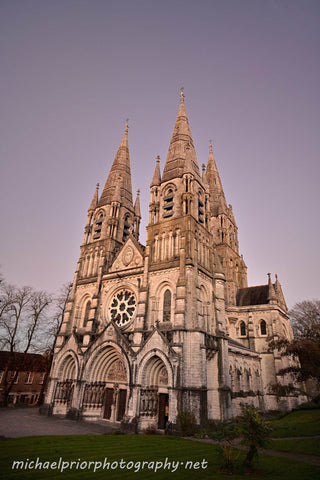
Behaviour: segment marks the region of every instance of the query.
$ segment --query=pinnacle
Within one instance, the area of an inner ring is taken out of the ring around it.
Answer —
[[[95,192],[90,205],[88,211],[88,212],[93,211],[94,211],[98,203],[98,199],[99,183],[97,183]]]
[[[160,163],[160,156],[158,155],[157,157],[155,170],[154,173],[150,187],[156,186],[159,186],[161,183]]]
[[[134,212],[137,217],[141,218],[140,200],[140,189],[138,189],[135,203],[134,208]]]

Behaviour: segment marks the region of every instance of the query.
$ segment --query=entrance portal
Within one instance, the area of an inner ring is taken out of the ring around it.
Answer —
[[[126,401],[127,391],[123,389],[120,389],[118,395],[118,399],[117,417],[117,421],[123,420],[122,419],[125,413],[126,405]]]
[[[164,393],[160,393],[159,396],[159,401],[158,422],[158,428],[161,429],[165,429],[166,425],[168,421],[169,409],[169,395]]]
[[[107,388],[105,393],[105,397],[104,414],[103,416],[104,418],[109,420],[111,417],[111,408],[113,404],[114,393],[114,389],[112,388]]]
[[[125,389],[106,388],[105,394],[104,411],[103,418],[113,421],[121,421],[125,413],[126,408],[126,404],[127,392]]]
[[[99,353],[95,358],[93,362],[88,365],[88,371],[93,373],[90,379],[91,381],[86,384],[83,405],[86,410],[95,410],[95,413],[112,422],[121,421],[126,413],[128,374],[125,364],[125,359],[117,349],[110,345],[105,346],[107,347],[101,349]]]

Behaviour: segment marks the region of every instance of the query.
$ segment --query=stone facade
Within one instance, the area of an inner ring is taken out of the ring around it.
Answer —
[[[136,425],[141,429],[153,423],[163,430],[169,422],[174,425],[179,411],[186,410],[193,411],[199,424],[211,419],[227,419],[238,414],[241,403],[251,403],[263,409],[289,409],[301,400],[297,397],[277,399],[270,391],[270,383],[290,381],[278,374],[281,368],[294,360],[281,357],[277,351],[268,351],[268,341],[281,337],[292,338],[285,301],[278,278],[273,284],[269,274],[268,284],[257,287],[248,287],[245,262],[239,252],[237,227],[231,206],[227,204],[211,146],[207,164],[200,171],[184,103],[184,96],[181,92],[180,106],[162,175],[158,157],[150,188],[149,221],[146,246],[139,244],[140,208],[139,191],[133,205],[127,126],[101,196],[97,188],[90,205],[71,296],[58,339],[47,394],[46,402],[53,414],[70,414],[91,419],[102,418]]]

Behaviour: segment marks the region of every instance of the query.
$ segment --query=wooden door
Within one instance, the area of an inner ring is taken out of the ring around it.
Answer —
[[[158,428],[160,429],[164,429],[168,420],[169,398],[168,394],[160,393],[159,396],[159,403],[158,424]]]
[[[104,413],[103,417],[106,419],[110,419],[111,415],[111,407],[113,403],[114,391],[114,389],[112,388],[107,388],[105,392],[105,396]]]
[[[122,389],[120,390],[119,391],[118,398],[118,402],[117,421],[123,420],[122,419],[125,413],[126,405],[126,401],[127,391],[123,389]]]

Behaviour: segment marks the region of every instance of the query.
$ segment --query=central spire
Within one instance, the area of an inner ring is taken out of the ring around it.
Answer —
[[[165,166],[163,173],[162,182],[165,182],[175,178],[180,177],[185,173],[186,165],[186,151],[188,148],[188,170],[194,175],[200,180],[200,172],[198,163],[191,131],[184,103],[184,94],[181,88],[180,99],[180,103],[178,113],[173,131]]]
[[[125,130],[122,139],[115,157],[109,174],[99,201],[99,206],[112,203],[117,186],[121,185],[120,194],[121,203],[129,209],[133,210],[131,173],[128,140],[128,123],[125,124]]]

